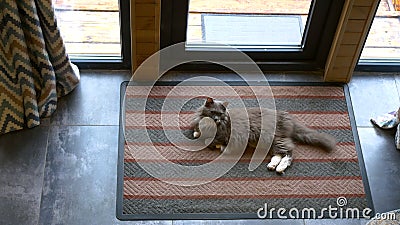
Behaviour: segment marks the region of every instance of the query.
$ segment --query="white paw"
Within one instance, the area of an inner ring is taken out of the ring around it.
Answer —
[[[275,169],[277,165],[274,164],[270,162],[267,166],[268,169],[271,170],[275,170]]]
[[[220,151],[223,152],[224,152],[224,151],[226,147],[227,146],[221,145],[220,146]]]
[[[284,173],[284,172],[288,166],[288,165],[284,163],[280,163],[276,168],[276,172],[279,173]]]
[[[268,169],[271,170],[275,170],[275,169],[280,162],[282,158],[280,155],[274,155],[271,159],[270,163],[267,166]]]
[[[276,172],[280,173],[284,173],[284,172],[291,164],[291,158],[289,156],[285,156],[284,159],[283,157],[279,164],[276,168]]]
[[[194,132],[193,135],[194,138],[196,138],[200,137],[200,132]]]

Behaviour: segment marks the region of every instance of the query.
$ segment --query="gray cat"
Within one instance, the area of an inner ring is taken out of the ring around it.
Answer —
[[[200,136],[208,142],[210,142],[208,147],[214,149],[219,148],[223,151],[229,140],[229,136],[228,129],[230,132],[230,122],[226,110],[228,103],[226,102],[217,101],[211,98],[207,98],[203,106],[199,108],[196,112],[192,126],[194,131],[193,136],[195,138],[199,138]],[[211,132],[216,129],[216,134]],[[210,141],[206,139],[214,138]]]
[[[305,126],[296,120],[288,113],[283,111],[279,111],[263,108],[249,108],[243,109],[235,108],[226,110],[228,103],[214,100],[213,98],[207,98],[204,104],[196,112],[193,124],[194,133],[192,134],[196,138],[210,138],[214,134],[209,135],[209,131],[216,127],[216,135],[208,147],[215,148],[221,148],[221,151],[236,151],[232,148],[225,147],[227,146],[244,145],[240,142],[247,140],[243,136],[248,134],[247,146],[255,148],[257,144],[261,147],[266,146],[272,141],[272,145],[271,149],[272,157],[270,162],[267,166],[269,170],[274,170],[279,173],[283,173],[287,167],[291,166],[292,158],[292,153],[295,147],[294,141],[298,141],[310,145],[316,146],[329,151],[333,150],[336,145],[336,141],[334,137],[328,134],[318,132]],[[230,115],[235,115],[235,121],[231,121]],[[235,129],[231,129],[231,122],[235,123]],[[231,145],[227,144],[232,141]]]

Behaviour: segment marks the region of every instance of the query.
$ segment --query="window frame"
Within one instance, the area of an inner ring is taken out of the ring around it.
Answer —
[[[284,49],[269,51],[244,51],[264,70],[322,70],[325,65],[341,14],[345,0],[329,0],[329,5],[327,0],[313,0],[307,22],[311,26],[306,26],[304,33],[307,37],[305,41],[303,49]],[[187,20],[189,7],[189,0],[163,0],[161,3],[161,17],[160,40],[160,47],[163,48],[178,43],[186,41]],[[205,63],[194,63],[182,65],[176,68],[178,70],[221,70],[221,67]],[[313,18],[325,17],[327,19],[313,19]],[[317,45],[312,43],[318,43]]]
[[[70,57],[71,62],[77,65],[81,69],[131,69],[131,57],[132,59],[131,50],[131,37],[130,6],[130,1],[123,0],[119,0],[119,11],[120,33],[121,53],[121,57],[105,56],[86,56],[82,55],[81,57]]]

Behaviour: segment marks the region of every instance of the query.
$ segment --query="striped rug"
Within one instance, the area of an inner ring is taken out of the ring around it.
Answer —
[[[185,137],[191,137],[190,124],[195,109],[205,102],[203,92],[219,99],[228,101],[233,108],[241,102],[247,107],[258,107],[253,90],[267,88],[260,86],[247,86],[241,82],[233,82],[228,86],[220,86],[211,84],[176,86],[172,83],[159,83],[154,87],[122,84],[121,97],[121,112],[117,212],[118,218],[127,220],[158,219],[236,219],[257,218],[267,212],[266,218],[278,218],[277,209],[282,208],[286,210],[281,216],[301,218],[331,218],[325,208],[336,208],[338,213],[345,212],[347,208],[361,210],[372,207],[367,180],[352,114],[351,105],[347,92],[346,86],[329,86],[321,84],[271,84],[273,99],[267,94],[258,96],[259,100],[269,102],[273,100],[277,109],[286,111],[311,128],[334,135],[338,139],[337,149],[330,153],[298,143],[293,155],[294,160],[283,176],[267,170],[268,156],[258,168],[249,172],[248,167],[252,154],[250,150],[245,152],[239,161],[225,174],[219,178],[208,183],[192,186],[177,185],[171,181],[192,179],[197,180],[205,179],[208,174],[200,174],[196,177],[183,175],[176,177],[169,177],[172,172],[166,164],[173,163],[185,166],[199,166],[216,160],[220,154],[218,150],[206,149],[199,151],[185,151],[182,147],[185,143]],[[165,173],[165,177],[155,178],[144,169],[142,165],[152,166]],[[161,155],[157,156],[149,151],[154,148]],[[310,207],[315,211],[315,215],[307,211]],[[232,90],[238,94],[232,95]],[[217,161],[222,164],[227,162]]]

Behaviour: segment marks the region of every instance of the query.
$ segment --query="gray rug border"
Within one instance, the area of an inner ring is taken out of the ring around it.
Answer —
[[[255,213],[222,213],[208,214],[204,213],[176,214],[142,214],[138,215],[130,214],[129,215],[123,214],[123,201],[124,153],[124,137],[122,123],[125,119],[121,109],[124,104],[126,86],[141,86],[151,83],[142,83],[125,81],[121,83],[120,90],[120,104],[119,127],[118,153],[117,174],[116,219],[123,221],[154,220],[227,220],[250,219],[259,219]],[[375,216],[375,212],[365,166],[355,120],[349,89],[347,84],[339,83],[307,82],[267,82],[271,86],[337,86],[343,88],[354,139],[361,174],[368,207],[372,210],[371,217]],[[232,86],[245,86],[249,85],[260,86],[267,84],[264,82],[255,82],[235,81],[224,82]],[[173,86],[179,84],[180,82],[167,81],[163,82],[156,82],[154,86]],[[204,85],[212,85],[213,82],[195,82],[193,85],[203,86]],[[272,219],[279,219],[275,213]],[[307,219],[305,218],[297,218],[300,219]]]

